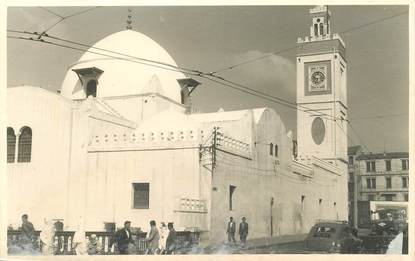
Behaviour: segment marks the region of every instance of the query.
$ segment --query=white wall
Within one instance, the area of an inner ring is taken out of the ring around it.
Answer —
[[[32,128],[32,152],[31,161],[27,163],[17,163],[17,150],[18,139],[16,143],[16,154],[15,163],[7,163],[8,189],[8,222],[21,224],[21,215],[26,213],[37,229],[41,226],[44,217],[57,218],[63,218],[66,211],[66,200],[68,193],[67,185],[69,165],[71,122],[71,104],[64,98],[40,88],[26,86],[8,89],[8,112],[7,126],[14,128],[16,135],[24,125]]]

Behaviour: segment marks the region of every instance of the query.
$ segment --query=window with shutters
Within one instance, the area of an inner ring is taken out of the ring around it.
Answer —
[[[406,160],[401,160],[402,164],[402,170],[408,170],[409,161],[405,159]]]
[[[407,177],[402,177],[402,188],[408,188],[408,181]]]
[[[136,209],[149,209],[149,183],[133,183],[133,208]]]
[[[386,188],[392,188],[392,182],[391,177],[386,177]]]
[[[354,157],[353,156],[349,156],[349,165],[353,165],[354,163]]]
[[[374,178],[367,178],[366,181],[368,190],[369,189],[375,189],[376,187],[376,179]]]
[[[14,131],[13,128],[9,127],[7,129],[7,162],[9,163],[13,163],[15,160],[16,139],[16,136]]]
[[[391,171],[391,160],[386,160],[386,171]]]
[[[376,162],[374,161],[367,161],[366,164],[366,172],[376,172]]]
[[[23,127],[21,130],[18,143],[18,162],[30,162],[31,160],[32,139],[32,132],[31,128],[27,127]]]
[[[229,188],[229,210],[233,210],[233,195],[235,191],[236,187],[237,186],[230,185]]]

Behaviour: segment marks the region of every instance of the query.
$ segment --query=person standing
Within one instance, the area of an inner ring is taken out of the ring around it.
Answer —
[[[241,244],[245,245],[246,244],[246,240],[248,233],[248,224],[245,217],[242,217],[242,221],[239,226],[239,231],[238,231],[240,238]]]
[[[147,250],[147,254],[156,254],[159,247],[159,241],[160,237],[159,232],[156,226],[156,222],[153,220],[151,220],[150,223],[150,231],[148,236],[144,241],[148,242]]]
[[[162,254],[163,253],[166,251],[166,243],[169,232],[169,231],[165,223],[166,222],[161,222],[161,225],[159,229],[160,237],[160,241],[159,248]]]
[[[125,221],[124,224],[124,228],[116,232],[115,239],[117,244],[118,250],[120,255],[127,255],[129,254],[128,249],[130,243],[135,245],[134,240],[133,242],[132,235],[130,230],[131,222],[129,221]]]
[[[177,233],[174,228],[173,225],[173,223],[168,223],[169,234],[168,235],[166,242],[166,254],[169,255],[174,254],[175,251],[177,247]]]
[[[86,255],[87,253],[87,248],[86,237],[83,219],[82,217],[79,217],[78,222],[77,228],[74,235],[72,239],[72,244],[76,255]]]
[[[29,215],[26,214],[22,215],[22,219],[21,232],[22,230],[21,239],[21,244],[24,249],[33,249],[34,245],[34,243],[36,240],[35,234],[35,230],[33,224],[28,220],[28,216]]]
[[[230,219],[227,226],[227,230],[226,232],[228,236],[228,241],[229,243],[232,242],[235,244],[236,242],[235,238],[236,226],[235,222],[233,221],[233,217],[230,217]]]
[[[40,236],[41,253],[44,255],[53,255],[55,251],[56,246],[55,239],[55,228],[51,220],[45,218],[44,221],[44,225],[41,231]]]

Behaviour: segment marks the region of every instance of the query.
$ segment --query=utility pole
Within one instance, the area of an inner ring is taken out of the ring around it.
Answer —
[[[216,160],[217,152],[216,154],[217,141],[218,131],[219,127],[214,127],[213,134],[212,150],[212,171],[216,166]]]
[[[274,199],[275,198],[271,197],[270,204],[270,221],[271,232],[270,234],[272,238],[273,236],[273,209]]]
[[[353,187],[354,185],[353,194],[353,213],[354,227],[357,228],[358,228],[358,193],[359,195],[358,188],[358,183],[360,179],[360,169],[353,161],[353,173],[354,171],[353,179]],[[359,178],[358,176],[359,174]]]

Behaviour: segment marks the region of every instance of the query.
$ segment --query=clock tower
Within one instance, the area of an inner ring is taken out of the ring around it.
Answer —
[[[331,32],[331,14],[327,6],[317,6],[309,10],[310,31],[309,36],[298,39],[297,56],[297,130],[298,152],[299,156],[312,155],[329,162],[347,172],[347,87],[346,83],[347,65],[345,54],[345,44],[340,36]]]

